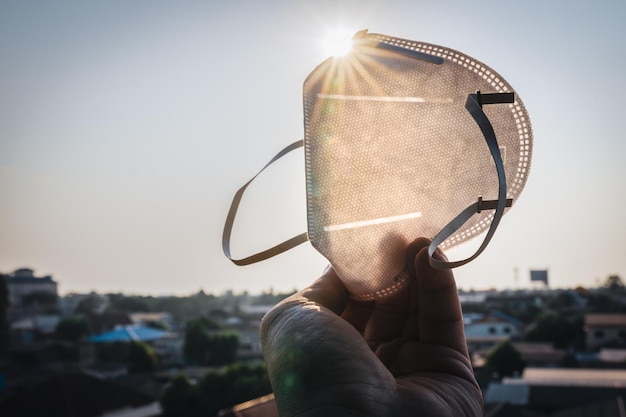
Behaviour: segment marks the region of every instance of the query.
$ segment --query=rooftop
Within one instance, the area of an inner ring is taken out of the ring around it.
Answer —
[[[121,326],[111,331],[95,335],[89,338],[89,341],[97,343],[104,343],[120,341],[151,341],[168,337],[172,334],[169,332],[156,329],[147,326],[137,325],[128,325],[124,326]]]
[[[7,283],[12,284],[42,283],[56,283],[53,281],[51,276],[36,277],[34,274],[34,270],[27,268],[20,268],[11,273],[7,275]]]
[[[575,369],[553,368],[527,368],[524,371],[521,378],[507,378],[503,379],[503,384],[510,385],[532,385],[573,386],[596,387],[626,388],[626,370],[610,369]]]
[[[585,323],[587,326],[602,327],[626,327],[626,314],[585,314]]]

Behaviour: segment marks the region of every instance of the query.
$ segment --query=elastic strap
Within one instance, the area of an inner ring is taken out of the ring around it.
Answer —
[[[292,151],[303,146],[303,140],[299,140],[284,148],[276,155],[253,177],[237,191],[232,201],[224,227],[222,239],[222,245],[224,254],[234,263],[240,266],[252,264],[272,257],[288,250],[308,240],[308,233],[303,233],[285,241],[268,249],[241,259],[235,259],[231,256],[230,249],[230,242],[232,229],[238,208],[243,195],[246,189],[259,174],[276,161]]]
[[[478,125],[486,141],[495,164],[499,183],[497,200],[483,200],[480,196],[477,202],[471,204],[441,230],[433,239],[428,249],[430,266],[437,269],[449,269],[464,265],[473,260],[481,254],[487,246],[494,234],[504,213],[505,208],[512,206],[512,199],[506,199],[507,187],[505,173],[502,158],[493,127],[481,106],[488,104],[509,103],[515,102],[513,93],[504,93],[482,94],[479,91],[475,94],[469,94],[465,106]],[[487,209],[496,209],[487,233],[481,245],[472,256],[460,261],[441,261],[433,258],[433,254],[439,245],[452,235],[475,214]]]

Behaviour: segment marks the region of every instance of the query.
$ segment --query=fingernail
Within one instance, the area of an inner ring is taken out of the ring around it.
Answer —
[[[448,262],[448,259],[444,252],[441,249],[437,248],[433,254],[433,258],[438,260]]]

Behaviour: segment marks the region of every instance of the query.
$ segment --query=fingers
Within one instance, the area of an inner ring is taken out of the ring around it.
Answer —
[[[456,350],[467,356],[467,348],[465,339],[462,312],[455,281],[451,270],[438,270],[431,267],[429,263],[427,249],[422,248],[415,259],[415,269],[418,286],[419,308],[418,314],[419,326],[419,339],[422,343],[426,343],[446,346]],[[439,260],[445,260],[445,255],[438,249],[433,256]]]
[[[370,314],[367,323],[362,332],[365,338],[374,349],[379,342],[385,342],[402,337],[416,339],[418,326],[417,319],[417,311],[418,299],[417,282],[415,281],[414,264],[415,257],[420,250],[428,247],[430,240],[423,238],[419,238],[411,243],[406,250],[406,262],[409,274],[409,281],[406,286],[399,291],[385,298],[376,301],[370,304]]]
[[[421,250],[428,247],[431,242],[429,239],[421,237],[413,241],[408,247],[406,253],[407,266],[409,270],[409,273],[412,278],[415,277],[415,261],[416,257]]]
[[[363,335],[373,310],[374,302],[372,301],[361,301],[351,300],[342,314],[342,318],[351,324],[359,333]]]
[[[318,280],[317,280],[310,286],[297,294],[306,299],[329,309],[339,316],[345,309],[349,301],[349,293],[341,281],[336,274],[333,268],[329,267]]]

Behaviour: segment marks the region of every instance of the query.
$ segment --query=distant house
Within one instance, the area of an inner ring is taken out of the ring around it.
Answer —
[[[131,313],[129,316],[133,324],[138,324],[149,325],[152,323],[159,323],[165,325],[169,329],[173,329],[175,325],[172,315],[168,312],[147,313],[141,312],[143,313]]]
[[[626,370],[599,369],[593,369],[525,368],[521,378],[505,378],[500,382],[494,382],[489,385],[484,395],[486,406],[503,403],[523,407],[530,410],[540,410],[544,412],[553,412],[572,407],[580,407],[601,402],[611,401],[619,397],[626,397]],[[600,414],[588,414],[596,416]]]
[[[109,297],[103,294],[99,294],[95,292],[78,294],[73,293],[64,296],[59,299],[59,312],[65,316],[75,314],[79,306],[83,303],[87,303],[87,308],[82,311],[82,313],[88,312],[96,314],[102,314],[108,309],[110,302]]]
[[[263,357],[260,346],[259,329],[263,317],[274,305],[240,305],[240,313],[238,317],[230,317],[238,321],[229,326],[227,321],[227,326],[238,333],[240,339],[240,343],[238,352],[238,356],[243,359],[248,358],[254,358],[258,359]]]
[[[34,270],[27,268],[16,269],[13,273],[8,274],[7,283],[9,294],[9,302],[12,308],[19,308],[29,304],[37,303],[38,301],[53,302],[56,306],[57,290],[57,283],[53,280],[51,276],[35,277]]]
[[[517,319],[507,315],[497,310],[493,310],[486,314],[476,313],[464,316],[464,322],[465,334],[467,338],[501,337],[510,338],[514,338],[521,335],[524,327],[524,323]]]
[[[550,417],[620,417],[624,416],[624,409],[626,409],[622,396],[618,396],[608,400],[603,400],[590,402],[583,405],[559,407],[558,411],[555,411],[549,414]],[[513,404],[505,401],[497,403],[490,403],[485,405],[484,410],[484,415],[491,417],[546,417],[547,415],[542,409],[534,410],[531,406]]]
[[[240,308],[242,314],[249,317],[254,317],[260,321],[266,313],[274,307],[274,305],[265,304],[263,305],[241,305]]]
[[[16,321],[11,324],[11,329],[14,331],[18,331],[35,332],[46,335],[54,334],[61,318],[57,315],[34,315],[29,317]]]
[[[258,328],[249,328],[247,329],[241,329],[237,331],[240,339],[239,342],[238,356],[243,359],[246,358],[254,358],[261,359],[263,356],[261,349],[260,343],[259,332]]]
[[[14,321],[10,324],[12,343],[15,345],[27,345],[53,336],[60,321],[60,317],[57,315],[52,315],[34,314]]]
[[[563,361],[566,355],[566,351],[559,349],[555,349],[552,343],[534,342],[514,342],[513,345],[515,349],[519,351],[526,366],[535,367],[556,367]]]
[[[110,331],[92,336],[89,339],[90,342],[99,343],[127,342],[133,341],[149,342],[168,337],[170,334],[169,332],[142,325],[128,325],[124,326],[120,326]]]
[[[492,310],[488,313],[472,313],[463,315],[465,335],[468,347],[472,360],[474,366],[479,367],[484,365],[484,360],[488,352],[492,350],[495,346],[505,341],[518,338],[522,334],[524,325],[521,321],[507,315],[497,310]]]
[[[585,314],[586,346],[588,350],[596,350],[602,347],[609,346],[621,346],[626,345],[626,314]]]
[[[603,348],[598,352],[597,356],[600,361],[604,363],[621,364],[626,364],[626,349],[617,349]]]
[[[496,308],[501,308],[506,305],[511,310],[521,312],[527,311],[531,308],[539,308],[543,307],[543,303],[542,298],[535,293],[518,293],[518,292],[510,294],[505,292],[496,292],[498,293],[491,294],[484,300],[484,304]]]
[[[177,365],[183,363],[183,346],[184,342],[179,334],[161,330],[140,324],[119,326],[110,331],[98,334],[90,337],[89,341],[96,344],[102,344],[120,342],[132,342],[130,341],[144,342],[150,344],[159,357],[160,363],[168,365]]]

